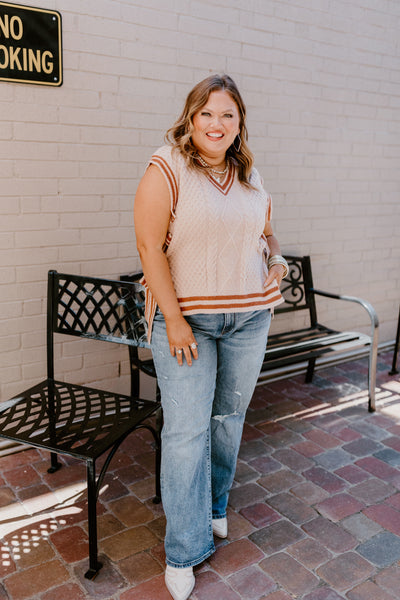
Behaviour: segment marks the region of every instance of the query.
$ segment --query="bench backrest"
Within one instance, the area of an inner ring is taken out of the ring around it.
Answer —
[[[48,376],[54,379],[54,333],[118,343],[139,347],[148,347],[147,336],[147,327],[144,315],[144,303],[143,288],[139,283],[122,281],[117,281],[85,276],[61,273],[53,270],[48,272],[47,324]]]
[[[311,326],[317,324],[317,318],[315,300],[314,294],[310,292],[313,287],[310,256],[299,257],[284,255],[289,265],[289,275],[282,281],[281,290],[285,303],[278,306],[275,310],[277,314],[303,310],[309,310]]]

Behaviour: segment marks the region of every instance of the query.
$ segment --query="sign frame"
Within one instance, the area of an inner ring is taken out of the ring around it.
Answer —
[[[62,18],[60,12],[53,10],[0,1],[0,10],[8,7],[12,18],[6,22],[10,32],[14,30],[19,32],[12,41],[29,43],[29,39],[23,39],[23,27],[21,17],[17,17],[15,13],[22,14],[33,20],[29,24],[30,26],[35,19],[43,20],[48,15],[55,24],[56,37],[50,39],[52,50],[56,49],[59,53],[54,58],[54,63],[51,63],[57,76],[50,74],[39,76],[42,69],[45,71],[48,66],[45,62],[44,55],[52,55],[47,46],[50,34],[46,30],[46,39],[39,37],[39,32],[34,31],[34,39],[39,38],[43,46],[39,49],[34,50],[29,47],[7,48],[3,43],[2,29],[5,23],[0,24],[0,81],[59,87],[63,84],[62,37]],[[29,77],[23,77],[24,72],[28,72],[25,68],[17,68],[15,77],[10,75],[12,69],[2,66],[1,61],[11,63],[11,57],[15,65],[29,69]],[[39,69],[37,78],[33,78],[31,72],[35,68]],[[14,18],[19,26],[13,28],[11,22]],[[8,75],[1,75],[4,69]],[[40,53],[43,48],[47,48],[44,53]],[[1,18],[4,12],[0,12],[0,20]]]

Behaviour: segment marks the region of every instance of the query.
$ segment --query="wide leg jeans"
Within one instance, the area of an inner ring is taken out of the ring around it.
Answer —
[[[186,317],[198,343],[198,360],[193,360],[192,366],[177,364],[176,357],[171,357],[164,318],[157,310],[152,331],[152,349],[161,395],[163,414],[161,479],[162,499],[167,521],[165,541],[166,563],[175,567],[185,567],[197,565],[215,551],[212,529],[212,519],[225,517],[229,494],[233,481],[246,411],[251,399],[263,360],[271,318],[270,310],[239,313],[199,314]]]

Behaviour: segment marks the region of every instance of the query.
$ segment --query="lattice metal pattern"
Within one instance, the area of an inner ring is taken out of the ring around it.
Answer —
[[[58,300],[58,306],[57,323],[54,329],[59,332],[68,334],[134,345],[148,348],[147,335],[147,326],[144,316],[144,297],[142,285],[135,283],[131,283],[101,280],[94,278],[57,274],[58,288],[57,292]]]
[[[276,313],[285,312],[285,308],[295,309],[306,308],[307,306],[306,300],[302,258],[293,257],[286,257],[289,265],[289,275],[282,281],[281,290],[285,303],[275,309]]]
[[[154,411],[154,402],[148,401],[134,400],[130,397],[88,387],[55,381],[46,381],[26,391],[22,395],[7,403],[7,407],[0,411],[0,428],[2,436],[24,442],[38,447],[47,448],[81,457],[95,457],[100,455],[116,441],[124,432],[132,429]]]

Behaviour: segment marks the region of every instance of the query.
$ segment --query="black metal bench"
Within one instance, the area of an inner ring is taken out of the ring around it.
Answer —
[[[47,318],[47,379],[0,405],[0,437],[50,451],[51,455],[50,473],[62,467],[56,455],[65,454],[85,461],[87,473],[89,547],[89,569],[85,575],[92,580],[102,566],[98,559],[96,504],[104,476],[112,458],[121,444],[131,432],[140,428],[146,428],[153,434],[156,450],[156,495],[154,501],[160,501],[159,471],[161,452],[159,431],[146,421],[158,411],[160,403],[141,399],[136,395],[125,395],[54,379],[54,334],[62,334],[79,338],[113,342],[133,347],[147,347],[142,288],[139,284],[66,274],[50,271],[48,277]],[[96,477],[96,460],[107,451],[108,455],[99,473]]]
[[[307,363],[306,382],[312,381],[315,366],[318,358],[343,356],[351,350],[369,348],[369,371],[368,380],[369,402],[368,407],[370,412],[375,411],[375,393],[378,335],[378,317],[373,307],[366,301],[355,297],[334,294],[314,289],[313,283],[310,257],[285,256],[289,265],[289,274],[283,281],[281,289],[286,302],[275,309],[275,315],[303,311],[308,312],[309,323],[306,327],[295,330],[285,330],[281,333],[269,335],[266,352],[259,379],[260,383],[268,380],[278,371],[287,373],[291,365]],[[356,303],[362,306],[369,315],[371,327],[371,335],[352,331],[338,331],[318,323],[315,296],[322,296],[332,299]],[[140,370],[154,378],[156,374],[150,354],[141,358],[137,347],[130,347],[131,376],[132,386],[138,395],[140,387]],[[143,276],[142,271],[120,276],[124,281],[137,281]]]
[[[269,337],[264,361],[261,371],[259,381],[267,381],[271,376],[271,372],[303,362],[307,365],[305,382],[312,382],[316,359],[340,356],[360,348],[369,348],[369,370],[368,379],[369,401],[369,411],[375,411],[375,393],[378,335],[378,318],[376,312],[369,302],[355,297],[334,294],[315,289],[313,283],[310,257],[285,256],[289,264],[289,274],[282,284],[281,290],[286,302],[275,309],[275,314],[292,313],[299,311],[309,311],[309,324],[305,327],[293,330],[286,330],[282,333],[271,333]],[[316,296],[356,303],[363,307],[369,315],[371,327],[371,335],[352,331],[338,331],[320,324],[317,319]]]

